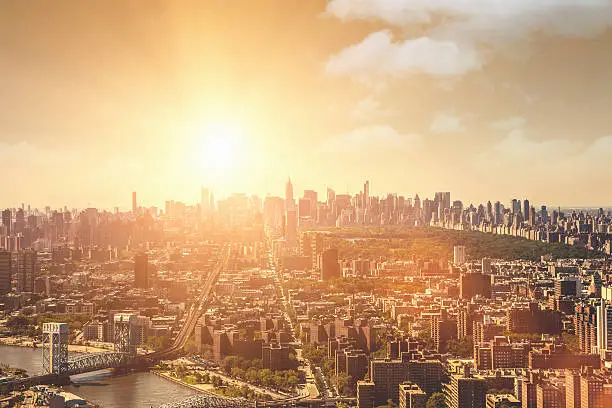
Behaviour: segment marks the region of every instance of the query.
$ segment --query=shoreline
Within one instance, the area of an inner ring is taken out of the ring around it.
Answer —
[[[42,347],[41,343],[35,342],[31,338],[23,337],[17,337],[19,338],[11,337],[0,337],[0,345],[28,348],[37,349],[41,349]],[[79,353],[99,353],[111,351],[107,349],[99,347],[73,344],[68,344],[68,352]]]
[[[210,395],[219,396],[220,395],[214,392],[197,386],[193,384],[189,384],[177,378],[170,376],[167,372],[159,370],[155,370],[151,369],[149,372],[160,377],[164,379],[198,392],[198,393]],[[210,385],[208,384],[201,384],[204,385]]]

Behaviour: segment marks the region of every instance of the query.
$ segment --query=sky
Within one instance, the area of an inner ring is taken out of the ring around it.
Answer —
[[[131,191],[137,191],[141,205],[160,205],[169,199],[197,202],[201,185],[211,187],[219,198],[234,192],[282,196],[286,179],[292,178],[297,196],[305,189],[357,193],[368,178],[373,193],[430,196],[436,191],[452,191],[452,198],[468,203],[529,198],[533,203],[568,206],[612,206],[609,162],[612,155],[612,5],[609,0],[198,0],[105,0],[40,2],[32,0],[0,1],[0,158],[4,172],[0,205],[131,207]]]

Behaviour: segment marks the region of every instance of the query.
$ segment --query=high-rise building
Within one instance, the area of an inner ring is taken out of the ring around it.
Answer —
[[[512,214],[518,214],[520,211],[521,205],[520,201],[516,199],[512,199],[511,206],[512,210]]]
[[[492,291],[491,290],[491,276],[487,274],[475,272],[469,272],[467,273],[461,273],[459,285],[460,295],[461,299],[470,299],[475,296],[479,295],[485,298],[491,298]]]
[[[362,203],[363,208],[367,209],[369,206],[369,199],[370,191],[369,180],[364,183],[363,200],[363,205]]]
[[[465,263],[466,261],[466,250],[465,246],[454,246],[453,254],[454,264],[457,265],[461,265]]]
[[[578,338],[578,342],[582,353],[591,353],[592,350],[597,347],[597,308],[594,306],[577,305],[575,309],[574,322],[575,331]]]
[[[408,382],[399,385],[399,408],[425,408],[427,400],[427,394],[416,384]]]
[[[376,406],[375,401],[375,384],[370,381],[357,381],[357,408],[373,408]]]
[[[489,258],[482,258],[481,263],[481,267],[483,275],[484,274],[490,275],[492,271],[491,266],[491,259]]]
[[[593,375],[589,373],[583,373],[580,380],[580,396],[581,408],[602,408],[609,407],[609,400],[604,402],[604,384],[603,379],[598,376]]]
[[[523,207],[522,212],[524,221],[529,219],[530,211],[530,204],[529,200],[525,199],[523,201]]]
[[[468,304],[460,308],[457,315],[457,333],[458,339],[463,339],[473,334],[473,327],[475,319],[475,315],[472,304]]]
[[[201,188],[201,200],[200,204],[201,216],[202,218],[206,218],[210,217],[213,209],[212,196],[211,191],[207,188]]]
[[[338,250],[334,248],[323,251],[321,255],[320,269],[321,271],[321,281],[327,281],[341,276],[340,266],[338,262]]]
[[[297,246],[298,230],[298,217],[297,210],[293,206],[291,209],[287,210],[286,215],[286,225],[285,236],[287,243],[287,247],[293,248]]]
[[[21,251],[17,253],[17,292],[27,292],[31,293],[34,292],[34,282],[40,271],[40,266],[38,261],[37,252],[30,249]]]
[[[310,199],[306,198],[300,198],[298,204],[298,208],[299,216],[300,218],[307,217],[311,217],[312,213],[311,212],[311,203]]]
[[[294,208],[295,205],[293,193],[293,186],[290,179],[287,180],[285,191],[285,211],[288,211]]]
[[[132,213],[135,214],[136,214],[138,209],[137,200],[137,194],[134,190],[134,192],[132,192]]]
[[[23,234],[24,232],[26,223],[25,222],[25,216],[23,208],[19,208],[16,213],[15,218],[14,229],[15,234]]]
[[[551,381],[543,381],[536,385],[536,408],[566,408],[566,392],[564,385],[560,383],[554,383]]]
[[[556,278],[554,282],[555,294],[556,297],[571,296],[573,297],[580,296],[582,289],[581,281],[579,277],[564,277],[562,278]]]
[[[318,194],[316,191],[312,190],[306,190],[305,189],[303,198],[309,200],[310,208],[310,217],[315,218],[316,218],[316,211],[318,200]]]
[[[434,341],[434,347],[438,352],[443,353],[448,350],[448,342],[453,339],[456,339],[458,334],[457,327],[457,320],[450,319],[444,314],[440,317],[434,316],[431,321],[431,336]]]
[[[2,223],[4,226],[6,231],[6,235],[9,236],[11,235],[12,227],[12,219],[11,210],[9,209],[5,209],[2,213]]]
[[[542,223],[547,224],[548,222],[548,216],[547,207],[544,205],[542,205],[541,208],[541,217]]]
[[[567,369],[565,372],[565,386],[566,394],[565,398],[566,404],[566,408],[581,408],[581,389],[580,374],[577,370],[573,370]]]
[[[445,209],[450,209],[451,205],[451,199],[450,192],[436,192],[434,198],[434,202],[437,204],[438,208]]]
[[[0,296],[3,296],[7,294],[11,291],[12,265],[12,261],[11,252],[6,250],[0,250]]]
[[[477,377],[472,375],[468,366],[463,366],[464,373],[451,375],[450,382],[446,387],[445,391],[446,401],[447,408],[486,408],[486,396],[488,388],[486,380],[482,377]]]
[[[134,269],[135,287],[145,289],[149,288],[150,283],[149,280],[149,276],[148,255],[145,253],[140,253],[135,255],[134,260]]]
[[[612,350],[612,305],[608,304],[603,299],[600,304],[597,308],[597,346],[599,350]]]

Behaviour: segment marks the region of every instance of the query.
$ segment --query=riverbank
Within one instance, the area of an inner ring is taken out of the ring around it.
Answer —
[[[249,383],[232,378],[218,372],[201,369],[197,372],[210,376],[209,378],[218,377],[227,386],[239,388],[247,388],[253,392],[257,399],[263,398],[264,400],[275,401],[288,400],[303,397],[301,393],[296,396],[288,394],[275,392]],[[210,383],[188,383],[173,375],[174,370],[151,370],[150,372],[165,379],[181,385],[197,392],[215,395],[219,395],[223,396],[224,392],[221,392]]]
[[[166,380],[168,380],[185,387],[198,392],[213,395],[219,395],[214,392],[215,387],[211,384],[190,384],[183,381],[171,375],[169,371],[154,370],[150,370],[150,372]]]
[[[3,345],[19,347],[37,348],[41,348],[43,346],[41,344],[28,337],[2,337],[0,340],[0,344]],[[104,348],[84,345],[78,345],[70,344],[67,351],[75,353],[98,353],[112,351]]]
[[[61,387],[66,391],[76,394],[100,407],[109,408],[145,408],[156,407],[164,404],[182,400],[190,396],[198,394],[197,391],[156,375],[148,371],[137,371],[117,375],[111,370],[102,370],[71,377],[73,384]],[[0,344],[0,363],[6,364],[10,366],[25,369],[30,376],[43,374],[42,351],[38,348],[11,346]]]

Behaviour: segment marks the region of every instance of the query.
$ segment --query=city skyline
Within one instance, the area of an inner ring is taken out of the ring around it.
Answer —
[[[467,201],[478,202],[494,197],[529,196],[535,201],[565,206],[612,205],[612,194],[606,189],[607,159],[612,150],[608,108],[612,102],[609,74],[612,8],[607,2],[511,3],[496,11],[485,7],[486,21],[468,5],[442,1],[434,7],[416,1],[396,2],[373,0],[366,6],[359,2],[319,0],[295,3],[281,9],[272,1],[260,1],[255,9],[246,2],[201,2],[184,5],[164,1],[130,4],[94,1],[83,5],[60,1],[50,8],[33,7],[30,1],[2,3],[0,17],[2,35],[0,78],[3,90],[0,114],[0,157],[12,176],[2,195],[37,204],[114,207],[124,202],[124,196],[137,189],[143,202],[159,204],[170,197],[185,201],[197,198],[197,186],[204,183],[223,196],[235,191],[279,195],[267,186],[279,186],[289,174],[300,185],[354,189],[365,177],[374,181],[379,192],[452,190]],[[457,17],[461,24],[435,18],[436,13]],[[571,29],[563,22],[568,14],[575,19]]]
[[[608,163],[612,155],[612,0],[0,0],[0,163],[4,174],[0,196],[0,406],[36,408],[98,407],[111,408],[612,408],[612,198]]]
[[[100,206],[95,203],[89,203],[84,206],[69,205],[65,203],[57,206],[47,204],[37,205],[23,201],[18,204],[10,205],[4,205],[0,203],[0,208],[42,210],[47,208],[51,210],[64,209],[72,210],[76,209],[95,208],[106,211],[111,211],[134,212],[134,208],[154,208],[163,209],[165,204],[169,202],[180,202],[187,205],[199,205],[202,201],[202,191],[212,195],[211,199],[216,203],[238,195],[245,195],[249,197],[256,197],[262,200],[268,197],[278,197],[284,199],[286,192],[284,183],[282,188],[276,188],[277,194],[270,194],[262,195],[236,191],[223,196],[216,196],[215,191],[207,187],[202,186],[191,196],[184,200],[173,197],[168,197],[161,202],[147,202],[141,199],[139,191],[130,191],[128,199],[124,199],[119,205],[105,206]],[[482,204],[499,202],[507,207],[511,208],[512,201],[516,200],[521,201],[526,200],[532,204],[543,205],[551,209],[580,210],[595,210],[601,208],[605,210],[612,210],[612,205],[568,205],[545,202],[536,202],[527,197],[519,195],[505,198],[491,197],[482,201],[472,201],[466,200],[452,192],[454,200],[459,200],[466,206],[472,205],[477,206]],[[304,196],[305,192],[312,191],[316,192],[320,198],[319,202],[324,202],[328,191],[332,190],[337,194],[344,194],[354,197],[363,193],[364,182],[371,184],[371,180],[365,180],[361,182],[361,188],[341,190],[328,186],[318,190],[313,190],[311,186],[297,187],[292,178],[286,178],[284,182],[288,180],[292,182],[294,202]],[[381,192],[376,190],[369,190],[369,196],[381,198],[391,195],[411,200],[418,195],[421,199],[434,197],[440,189],[427,194],[421,192],[405,193],[398,191],[391,191]]]

